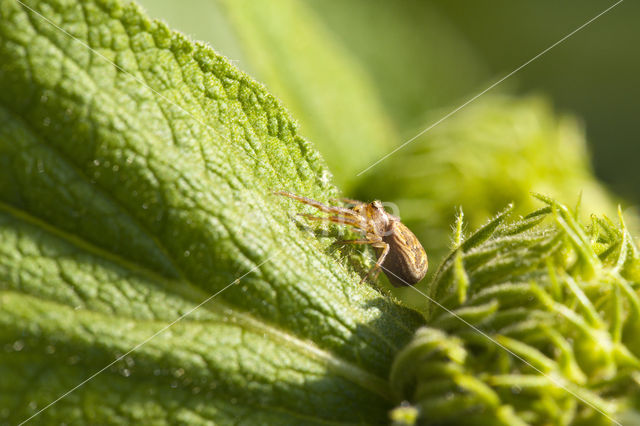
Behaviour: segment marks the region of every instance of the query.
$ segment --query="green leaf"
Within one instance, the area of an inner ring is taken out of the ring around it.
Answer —
[[[123,355],[117,362],[38,415],[38,423],[263,423],[268,424],[373,423],[384,421],[394,401],[387,379],[392,359],[423,320],[363,283],[350,265],[329,252],[331,241],[301,231],[290,219],[299,206],[270,194],[281,188],[323,200],[337,193],[320,156],[301,135],[290,116],[273,96],[206,45],[195,43],[144,15],[134,4],[111,0],[77,1],[0,1],[0,420],[12,423],[21,422]],[[193,311],[215,293],[215,298]]]
[[[551,206],[536,211],[519,220],[509,221],[505,212],[460,243],[437,272],[431,285],[439,305],[433,307],[426,326],[417,331],[412,341],[395,358],[391,376],[392,387],[406,403],[394,410],[393,414],[414,413],[404,424],[466,424],[469,417],[494,425],[531,424],[602,425],[622,421],[623,416],[638,410],[640,393],[637,380],[640,369],[640,345],[638,339],[638,305],[640,297],[634,275],[639,258],[638,251],[621,218],[619,226],[604,217],[593,220],[589,228],[575,220],[576,213],[549,197],[536,196]],[[453,236],[457,241],[462,224],[458,223]]]

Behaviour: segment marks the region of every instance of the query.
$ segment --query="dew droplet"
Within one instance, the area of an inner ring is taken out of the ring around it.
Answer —
[[[183,368],[179,368],[173,371],[173,375],[176,377],[180,377],[185,374],[183,373],[185,372]]]
[[[185,256],[183,257],[188,257],[190,256],[190,252],[189,250],[185,250],[183,254]]]
[[[125,368],[121,370],[121,374],[125,377],[129,377],[131,374],[130,370]]]
[[[143,203],[141,207],[142,207],[143,210],[147,210],[149,206],[148,205],[147,203]]]
[[[48,354],[52,354],[56,352],[56,349],[54,345],[48,345],[47,347],[46,345],[45,352]]]
[[[49,117],[45,117],[43,120],[42,124],[46,127],[48,127],[51,123],[51,119]]]
[[[13,350],[17,352],[21,351],[24,347],[25,346],[23,341],[22,340],[18,340],[14,342],[12,346]]]

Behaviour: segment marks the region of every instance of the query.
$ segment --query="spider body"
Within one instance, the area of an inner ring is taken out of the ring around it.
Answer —
[[[374,273],[374,280],[382,268],[392,284],[397,287],[413,285],[420,281],[426,273],[428,266],[427,256],[416,236],[401,222],[399,217],[389,214],[378,200],[369,203],[348,199],[342,200],[353,207],[349,208],[336,206],[329,206],[314,200],[283,191],[278,191],[274,194],[285,196],[314,207],[330,216],[323,217],[303,214],[307,219],[321,221],[328,221],[355,227],[363,234],[363,239],[342,241],[347,244],[369,244],[375,249],[378,256],[376,264],[362,280]]]

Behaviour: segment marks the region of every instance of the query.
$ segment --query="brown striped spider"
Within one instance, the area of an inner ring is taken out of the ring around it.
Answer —
[[[373,274],[375,280],[382,268],[392,284],[397,287],[413,285],[420,281],[425,275],[428,267],[428,262],[426,253],[416,236],[401,222],[399,217],[387,213],[379,200],[367,203],[351,199],[340,199],[353,207],[329,206],[312,199],[297,195],[284,191],[278,191],[274,194],[285,196],[316,208],[330,216],[317,216],[309,214],[300,214],[307,219],[317,221],[327,221],[354,227],[363,234],[363,239],[341,241],[346,244],[366,244],[371,246],[376,250],[378,258],[374,267],[363,277],[363,281]]]

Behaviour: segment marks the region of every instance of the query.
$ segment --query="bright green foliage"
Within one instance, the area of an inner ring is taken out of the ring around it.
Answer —
[[[18,423],[166,326],[170,327],[33,419],[41,424],[204,423],[283,424],[370,423],[385,419],[393,404],[387,380],[394,354],[409,341],[422,319],[371,289],[348,265],[326,251],[331,242],[300,231],[290,218],[299,206],[270,194],[272,190],[287,189],[323,200],[336,193],[329,172],[277,99],[207,46],[194,43],[147,17],[134,5],[113,0],[73,1],[30,1],[0,0],[0,422]],[[219,291],[214,299],[177,323],[173,321]]]
[[[638,295],[640,276],[640,255],[620,216],[620,224],[616,225],[607,218],[593,216],[590,226],[580,225],[574,212],[550,199],[540,196],[547,206],[515,221],[509,221],[510,207],[466,239],[461,236],[462,213],[455,232],[456,247],[439,269],[429,288],[429,297],[438,302],[431,304],[427,326],[418,330],[412,342],[396,357],[391,374],[392,386],[399,399],[411,401],[412,405],[399,407],[393,412],[398,424],[408,424],[405,413],[417,410],[417,424],[499,424],[503,425],[548,424],[609,424],[626,410],[637,405],[640,393],[637,380],[640,363],[640,299]]]
[[[548,194],[563,200],[575,200],[581,191],[585,212],[611,213],[615,211],[609,197],[591,173],[583,133],[572,117],[555,118],[547,102],[540,98],[516,99],[486,95],[408,145],[368,172],[369,178],[358,191],[363,198],[376,198],[396,201],[403,220],[418,236],[434,259],[440,260],[449,248],[449,229],[455,215],[454,206],[461,206],[468,216],[466,222],[474,228],[479,226],[507,203],[513,201],[520,214],[529,211],[534,207],[529,193],[533,191]],[[450,111],[440,111],[426,122],[434,122]]]

